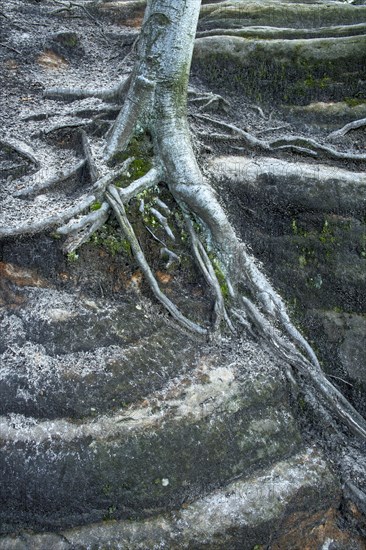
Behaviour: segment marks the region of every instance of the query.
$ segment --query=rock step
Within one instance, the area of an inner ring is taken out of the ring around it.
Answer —
[[[103,416],[84,422],[65,420],[42,421],[18,415],[1,417],[0,469],[2,473],[0,497],[1,507],[0,516],[3,532],[11,533],[18,528],[61,528],[109,518],[139,518],[176,508],[228,482],[234,478],[274,462],[297,451],[300,443],[300,436],[288,404],[286,384],[273,358],[258,347],[247,346],[247,360],[219,367],[200,366],[188,384],[186,378],[171,384],[164,390],[143,403],[109,416]]]
[[[366,205],[366,175],[364,171],[352,171],[342,168],[319,163],[287,161],[273,157],[261,157],[260,162],[250,157],[224,156],[214,159],[211,163],[211,176],[218,180],[224,180],[226,185],[249,207],[259,203],[273,210],[292,211],[331,212],[338,214],[349,214],[363,216]]]
[[[170,378],[187,373],[198,363],[197,341],[191,336],[181,331],[163,315],[156,314],[155,308],[143,300],[118,303],[105,300],[99,302],[49,288],[36,288],[26,287],[22,292],[25,303],[15,310],[3,311],[0,317],[1,342],[0,393],[0,414],[14,413],[43,418],[72,417],[76,419],[121,408],[161,388]],[[182,352],[176,353],[177,346]]]
[[[193,57],[193,71],[211,85],[226,89],[229,80],[231,89],[235,89],[257,103],[273,102],[277,105],[304,105],[310,102],[329,101],[342,101],[348,98],[364,98],[364,69],[366,61],[366,6],[355,6],[337,2],[306,3],[265,1],[261,2],[226,2],[222,5],[203,5]]]
[[[250,99],[259,102],[275,101],[275,104],[286,104],[303,105],[309,102],[329,100],[340,101],[346,98],[363,97],[364,87],[364,70],[366,59],[366,35],[352,37],[279,40],[252,39],[233,36],[209,36],[196,39],[193,60],[193,71],[211,85],[225,86],[229,80],[231,85]]]
[[[239,229],[242,233],[243,240],[251,245],[254,255],[264,261],[269,274],[287,300],[307,308],[332,309],[363,314],[366,308],[365,283],[365,255],[364,244],[366,228],[364,213],[366,202],[366,178],[364,172],[352,172],[341,168],[306,162],[291,162],[269,157],[262,157],[259,163],[248,158],[225,156],[217,159],[211,163],[211,173],[220,186],[221,197],[224,191],[228,203],[237,202],[243,220]],[[317,342],[319,349],[323,349],[326,344]]]
[[[366,21],[366,6],[357,6],[333,1],[323,2],[298,2],[294,1],[282,2],[274,0],[249,1],[243,0],[226,2],[217,6],[210,4],[202,7],[200,16],[199,29],[220,28],[259,27],[297,29],[315,29],[325,27],[352,25]]]
[[[337,509],[339,504],[338,486],[322,457],[311,449],[307,449],[290,458],[275,464],[254,476],[241,478],[192,502],[186,504],[177,511],[140,521],[107,521],[55,533],[32,534],[24,533],[20,536],[9,536],[0,538],[0,550],[45,550],[51,548],[57,550],[114,548],[128,550],[156,550],[160,548],[179,549],[229,549],[251,550],[257,546],[271,544],[271,548],[295,548],[301,538],[302,547],[321,548],[338,530],[329,533],[329,526],[323,520],[319,530],[319,518],[326,518],[327,511]],[[306,536],[309,532],[314,539],[307,541]],[[355,544],[351,547],[358,550],[363,547]],[[301,524],[306,526],[305,533],[301,531]],[[320,535],[317,541],[317,531]]]

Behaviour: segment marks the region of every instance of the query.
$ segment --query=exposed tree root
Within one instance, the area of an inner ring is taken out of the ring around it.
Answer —
[[[207,283],[214,293],[215,297],[215,314],[216,318],[214,324],[214,330],[218,330],[223,319],[231,331],[235,332],[234,327],[227,313],[223,295],[216,274],[209,257],[206,251],[194,230],[192,222],[186,209],[183,207],[182,209],[185,221],[191,240],[192,250],[203,275]]]
[[[152,207],[150,210],[151,214],[155,216],[155,217],[163,228],[168,237],[172,240],[175,241],[175,237],[173,233],[168,224],[167,218],[160,213],[159,211]]]
[[[11,227],[0,227],[0,238],[12,237],[18,235],[27,235],[39,233],[43,231],[54,229],[85,210],[95,202],[96,198],[94,195],[89,195],[79,201],[76,205],[56,214],[50,216],[42,220],[34,222],[27,223],[10,228]]]
[[[292,367],[299,371],[304,378],[310,380],[315,389],[320,392],[329,408],[355,433],[366,440],[366,421],[354,408],[348,401],[331,383],[324,374],[316,359],[317,365],[305,359],[294,347],[292,343],[286,341],[260,312],[252,302],[246,298],[242,297],[245,308],[252,321],[263,336],[267,341],[272,342],[274,348],[280,356],[286,360]]]
[[[110,89],[74,88],[50,88],[44,92],[44,97],[48,99],[67,101],[73,101],[88,98],[98,98],[104,101],[109,102],[122,103],[124,96],[128,89],[130,82],[130,77],[126,77],[122,82]]]
[[[184,316],[179,310],[166,296],[160,289],[141,248],[131,225],[128,220],[123,204],[117,189],[113,186],[109,186],[106,192],[106,197],[114,212],[126,238],[129,242],[135,258],[146,278],[155,296],[164,306],[169,312],[181,325],[194,332],[203,335],[207,334],[207,329],[201,327]]]
[[[120,197],[123,203],[125,204],[133,198],[140,193],[145,190],[153,187],[157,185],[161,177],[161,170],[154,167],[148,171],[145,175],[132,182],[127,188],[119,188],[118,191]]]
[[[85,161],[89,171],[89,175],[91,183],[95,183],[99,177],[98,169],[94,161],[91,150],[87,135],[85,131],[81,129],[81,136],[83,152],[85,159]]]
[[[95,232],[104,225],[108,218],[110,213],[110,206],[107,202],[103,202],[100,209],[82,217],[78,221],[72,220],[67,224],[57,229],[57,233],[64,235],[69,235],[63,246],[63,249],[66,254],[74,251],[84,243],[88,241]]]
[[[34,169],[37,170],[40,168],[40,162],[38,161],[31,148],[28,144],[23,143],[18,140],[7,138],[9,139],[0,139],[0,148],[5,152],[13,151],[21,156],[34,165]]]
[[[359,119],[351,122],[347,124],[338,130],[334,131],[328,135],[328,138],[331,139],[341,137],[345,135],[350,131],[352,130],[361,128],[366,126],[366,118],[362,118],[364,119]]]
[[[23,189],[14,193],[14,197],[24,198],[28,198],[33,197],[40,194],[52,189],[58,186],[73,176],[77,176],[79,174],[86,164],[86,160],[80,160],[77,164],[65,172],[60,176],[55,177],[48,180],[38,185],[34,185],[34,186]]]
[[[48,129],[46,131],[42,131],[42,134],[47,135],[47,136],[56,132],[58,132],[61,130],[71,130],[75,129],[77,130],[87,126],[92,123],[91,119],[86,120],[84,119],[85,120],[69,122],[64,124],[59,124],[52,126]]]
[[[87,8],[90,4],[91,7],[99,3],[90,2],[85,5],[85,3],[81,3],[68,0],[67,1],[59,0],[52,0],[55,4],[61,7],[54,9],[51,13],[56,15],[65,12],[65,11],[71,14],[78,9],[82,10],[90,20],[100,28],[102,35],[107,42],[109,42],[108,38],[105,35],[103,25],[99,22],[97,18],[93,16]]]
[[[299,136],[285,136],[269,141],[257,138],[248,132],[234,125],[213,118],[207,115],[196,114],[194,116],[230,131],[230,135],[220,134],[209,134],[204,132],[199,133],[203,138],[221,141],[228,141],[232,140],[245,142],[248,146],[268,152],[286,149],[316,157],[322,156],[328,158],[340,160],[366,161],[366,154],[362,154],[338,151],[330,146],[324,145],[310,138]]]
[[[113,160],[114,155],[119,151],[123,151],[127,146],[135,131],[136,127],[142,115],[147,109],[148,104],[152,102],[155,86],[154,82],[142,76],[137,76],[132,82],[124,104],[117,118],[108,140],[105,155],[107,161]]]
[[[169,269],[169,267],[175,263],[180,263],[180,259],[179,256],[164,246],[160,251],[160,256],[163,258],[168,258],[168,260],[166,264],[166,268]],[[154,238],[156,238],[152,232],[147,228]]]
[[[213,111],[222,110],[226,113],[230,107],[229,102],[220,95],[211,93],[201,93],[194,90],[190,88],[188,95],[190,102],[199,106],[198,110],[202,112],[207,111]]]
[[[94,117],[94,120],[104,117],[116,117],[120,111],[120,107],[102,105],[100,108],[96,107],[89,107],[72,110],[64,112],[57,111],[47,112],[41,112],[32,114],[21,118],[21,120],[26,121],[39,121],[46,120],[52,118],[56,116],[62,116],[74,118],[88,118],[90,123],[90,117]]]

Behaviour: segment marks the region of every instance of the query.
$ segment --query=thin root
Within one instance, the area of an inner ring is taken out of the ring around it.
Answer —
[[[22,198],[26,198],[33,197],[53,188],[56,187],[73,176],[76,176],[84,167],[87,161],[83,160],[80,160],[76,165],[65,172],[60,176],[55,177],[48,180],[41,184],[26,188],[14,193],[14,197]]]
[[[90,179],[93,184],[98,180],[99,176],[98,170],[94,161],[91,149],[87,135],[85,130],[81,130],[81,137],[84,156],[88,167]]]
[[[167,218],[160,213],[159,211],[154,208],[150,209],[151,214],[155,217],[163,228],[168,237],[172,240],[175,241],[175,237],[171,229],[168,224]]]
[[[329,158],[359,161],[366,161],[366,154],[355,153],[338,151],[332,147],[320,143],[315,140],[301,136],[286,136],[269,141],[259,139],[248,132],[234,125],[221,121],[215,119],[207,115],[196,114],[195,117],[205,120],[222,128],[229,130],[232,134],[226,137],[227,140],[234,138],[243,140],[248,146],[266,151],[274,151],[284,149],[291,149],[296,152],[304,153],[312,156],[316,156],[320,153]],[[219,135],[222,140],[224,139]]]
[[[196,234],[191,220],[183,204],[181,207],[187,228],[191,239],[192,249],[198,264],[207,283],[214,293],[215,297],[215,319],[214,328],[216,331],[219,327],[222,319],[224,319],[232,332],[236,332],[227,313],[221,289],[216,274],[209,257],[201,242]]]
[[[80,247],[83,243],[87,242],[94,233],[96,231],[105,224],[109,216],[110,207],[108,203],[104,202],[99,209],[88,214],[82,217],[78,220],[70,220],[69,223],[57,229],[57,233],[64,235],[68,235],[68,239],[64,243],[63,248],[64,252],[68,253],[73,251]]]
[[[165,246],[160,250],[160,256],[163,258],[169,257],[168,258],[166,265],[167,270],[172,264],[176,263],[180,263],[180,259],[179,256]]]
[[[361,128],[366,126],[366,118],[362,118],[364,119],[359,119],[354,121],[347,124],[341,128],[333,132],[328,135],[328,139],[331,139],[341,137],[345,135],[350,131],[352,130]]]
[[[293,343],[285,340],[252,302],[243,296],[242,300],[246,311],[249,315],[255,325],[266,339],[270,341],[279,355],[283,357],[293,367],[300,371],[303,376],[310,379],[314,387],[321,393],[329,407],[334,410],[338,417],[342,419],[353,432],[366,439],[366,421],[353,407],[341,393],[329,382],[318,364],[317,366],[310,362],[298,352]]]
[[[160,301],[173,317],[176,320],[183,326],[193,332],[203,335],[207,334],[207,330],[185,317],[180,311],[165,295],[160,289],[158,284],[149,266],[131,225],[127,218],[125,210],[117,188],[111,185],[106,192],[106,197],[114,212],[125,236],[129,242],[135,258],[147,280],[156,298]]]

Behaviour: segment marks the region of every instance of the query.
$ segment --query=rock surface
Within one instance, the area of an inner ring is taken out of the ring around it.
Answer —
[[[64,258],[59,242],[50,234],[2,240],[0,248],[0,549],[96,548],[150,549],[167,548],[313,549],[363,550],[366,464],[362,447],[348,448],[325,412],[319,429],[327,432],[348,476],[344,492],[339,476],[312,430],[311,439],[305,415],[308,403],[292,389],[283,372],[284,366],[264,344],[248,335],[207,343],[180,330],[154,302],[117,232],[82,247],[77,257]],[[302,309],[301,320],[321,349],[330,373],[354,385],[347,393],[362,410],[364,382],[364,240],[365,177],[363,167],[316,164],[298,157],[224,157],[228,145],[206,147],[197,139],[198,160],[211,171],[235,226],[292,305]],[[204,2],[195,54],[195,86],[206,92],[207,82],[230,91],[231,108],[221,101],[211,104],[216,116],[224,104],[229,117],[260,134],[278,125],[294,132],[306,109],[311,113],[323,98],[317,131],[324,137],[333,123],[328,105],[336,105],[336,123],[363,113],[365,7],[336,2],[264,2]],[[9,0],[2,35],[10,49],[0,49],[6,94],[0,99],[7,133],[33,144],[45,168],[37,173],[28,157],[0,154],[0,168],[8,175],[0,184],[1,226],[9,229],[30,216],[39,221],[79,202],[86,192],[82,175],[78,173],[46,196],[41,192],[44,181],[79,161],[74,133],[50,131],[50,126],[87,124],[104,110],[101,100],[87,99],[64,105],[42,98],[43,88],[56,85],[110,85],[131,66],[128,57],[122,69],[113,60],[123,57],[136,39],[144,2],[108,2],[99,5],[98,26],[87,13],[50,15],[51,3]],[[168,272],[158,260],[152,265],[161,284],[182,309],[200,320],[210,318],[213,303],[191,263]],[[267,102],[275,93],[286,106],[285,122],[277,112],[271,116]],[[361,131],[347,141],[362,151]],[[30,183],[34,192],[28,199],[21,194]],[[263,104],[253,116],[252,101]],[[291,82],[287,98],[284,89],[286,78]],[[206,162],[216,152],[218,160]]]
[[[262,260],[287,299],[302,325],[324,361],[324,368],[347,394],[352,396],[361,413],[365,414],[365,365],[366,257],[364,246],[366,231],[364,216],[366,204],[364,173],[323,165],[319,163],[291,162],[273,158],[262,158],[260,163],[254,159],[242,157],[221,157],[211,163],[211,174],[219,181],[220,190],[231,202],[234,195],[239,202],[237,213],[237,225],[245,240],[252,246],[254,254]]]
[[[279,539],[283,523],[297,521],[299,517],[310,525],[314,525],[314,513],[322,514],[337,505],[339,497],[336,486],[325,462],[311,448],[287,460],[277,463],[274,467],[264,470],[260,476],[237,480],[226,486],[224,490],[216,490],[209,495],[187,504],[179,511],[140,522],[134,521],[109,521],[91,526],[64,531],[56,535],[47,534],[39,535],[25,535],[21,538],[11,537],[0,539],[0,548],[6,550],[12,548],[21,550],[51,548],[65,549],[78,548],[98,549],[104,547],[110,548],[147,549],[169,548],[173,549],[186,548],[209,549],[228,548],[248,550],[266,543],[271,538],[274,548],[296,548]],[[354,550],[362,550],[362,540],[352,540],[344,536],[345,543],[352,543]],[[307,544],[304,539],[301,544]]]
[[[211,84],[234,89],[258,103],[292,104],[301,105],[316,101],[339,100],[354,97],[364,98],[366,37],[365,29],[366,7],[337,2],[279,2],[275,0],[267,0],[260,2],[226,2],[218,6],[213,4],[203,7],[194,57],[194,69]]]

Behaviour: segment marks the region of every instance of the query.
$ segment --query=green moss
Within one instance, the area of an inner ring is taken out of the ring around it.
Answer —
[[[335,229],[326,218],[320,231],[313,229],[309,231],[300,226],[294,218],[291,223],[291,231],[295,238],[295,243],[300,252],[298,259],[299,265],[302,269],[316,267],[329,261],[333,255],[339,243],[335,235]],[[310,281],[310,286],[315,286],[311,283]]]
[[[317,79],[311,74],[304,80],[304,84],[306,87],[323,89],[329,86],[331,82],[331,78],[327,76]]]
[[[229,290],[229,289],[226,278],[219,261],[215,255],[211,252],[209,252],[208,255],[210,259],[217,279],[220,286],[220,289],[224,300],[228,300],[230,295]]]
[[[308,236],[308,232],[298,225],[298,222],[294,218],[291,222],[291,228],[293,235],[297,236],[306,237]]]
[[[107,483],[103,486],[102,491],[105,496],[109,496],[111,494],[112,490],[112,486],[108,483]]]
[[[108,508],[103,520],[106,521],[110,520],[115,519],[115,515],[117,511],[117,506],[114,505],[110,505]]]
[[[101,207],[101,203],[97,201],[93,203],[90,207],[90,211],[96,211],[100,209]]]
[[[69,35],[64,41],[65,46],[73,48],[77,46],[78,44],[78,39],[76,35]]]
[[[93,234],[89,242],[94,245],[101,246],[109,252],[112,257],[119,253],[124,252],[129,256],[133,255],[132,254],[130,243],[125,239],[121,239],[121,234],[118,226],[115,225],[115,223],[107,222],[104,226]]]
[[[336,239],[335,238],[334,233],[329,224],[328,220],[325,220],[321,231],[319,237],[320,242],[325,245],[331,244],[335,243]]]
[[[345,98],[344,101],[349,107],[355,107],[359,105],[363,105],[366,104],[366,98],[360,98],[357,97],[353,98]]]
[[[149,136],[144,133],[142,133],[133,137],[130,141],[128,147],[124,151],[116,153],[113,159],[113,164],[119,164],[132,157],[134,158],[129,167],[127,174],[122,176],[115,182],[118,187],[125,187],[135,180],[146,174],[152,168],[152,145]]]
[[[299,258],[299,264],[301,268],[304,268],[307,264],[308,263],[305,255],[300,255]]]
[[[74,251],[67,253],[67,258],[68,262],[73,263],[77,261],[79,257],[77,253]]]
[[[299,407],[302,411],[305,411],[307,407],[305,399],[303,397],[299,397],[298,399],[298,403]]]
[[[55,240],[59,240],[61,239],[61,235],[56,232],[52,232],[50,235],[51,238]]]
[[[333,42],[326,39],[319,41],[318,47],[314,51],[302,42],[296,45],[295,41],[284,49],[268,46],[272,41],[259,41],[243,40],[241,45],[237,40],[234,45],[220,44],[221,36],[209,51],[205,46],[198,46],[193,68],[211,82],[223,84],[226,88],[228,82],[239,91],[252,99],[261,102],[273,101],[282,103],[305,104],[315,101],[340,101],[346,96],[354,97],[361,94],[360,76],[365,62],[365,55],[361,52],[362,45],[357,46],[357,50],[353,56],[349,46],[344,46],[340,55],[336,57]],[[247,47],[252,43],[253,47]]]
[[[143,220],[144,224],[148,225],[154,228],[158,226],[159,224],[155,217],[152,215],[145,209],[145,212],[143,216]]]

